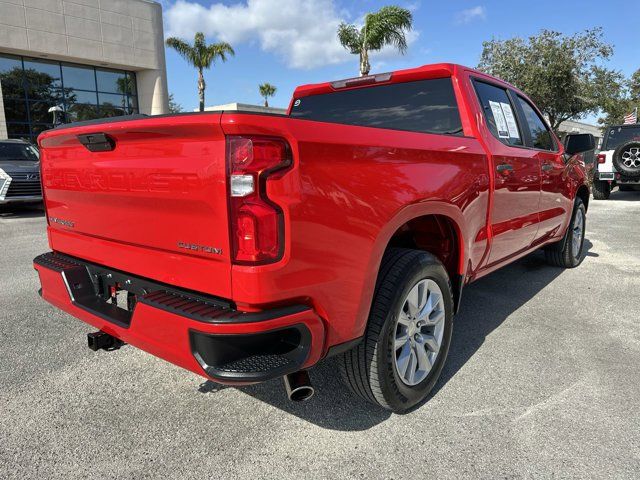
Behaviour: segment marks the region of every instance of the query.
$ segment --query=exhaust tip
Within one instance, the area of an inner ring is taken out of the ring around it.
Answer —
[[[303,402],[308,400],[314,395],[315,391],[312,386],[304,386],[296,389],[292,391],[288,394],[290,400],[296,402]]]
[[[312,385],[307,370],[302,370],[286,375],[284,378],[285,389],[289,400],[296,402],[303,402],[309,400],[314,395],[315,391]]]

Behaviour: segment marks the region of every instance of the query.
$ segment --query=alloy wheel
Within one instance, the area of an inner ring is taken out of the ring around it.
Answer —
[[[439,353],[443,338],[445,322],[445,308],[442,291],[435,281],[428,279],[423,279],[412,287],[401,306],[396,324],[394,339],[394,364],[399,377],[404,384],[411,386],[417,385],[426,378],[436,362]]]
[[[585,218],[583,210],[577,208],[573,224],[572,247],[572,253],[574,258],[578,258],[581,252],[582,247],[583,243]]]
[[[640,147],[632,147],[622,153],[622,161],[624,165],[630,168],[635,168],[640,167]]]

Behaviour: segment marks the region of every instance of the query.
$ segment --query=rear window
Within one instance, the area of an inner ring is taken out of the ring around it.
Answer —
[[[619,146],[630,141],[640,141],[640,125],[633,125],[631,126],[620,126],[608,128],[602,150],[614,150]]]
[[[37,149],[31,145],[16,143],[4,143],[0,142],[0,160],[21,161],[38,161],[39,157]]]
[[[451,78],[443,78],[417,81],[340,91],[295,99],[290,117],[316,121],[426,133],[457,135],[462,135],[462,126]]]

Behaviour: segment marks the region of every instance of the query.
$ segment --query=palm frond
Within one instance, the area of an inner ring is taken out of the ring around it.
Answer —
[[[273,85],[269,83],[264,83],[260,85],[259,86],[259,91],[261,96],[267,98],[265,97],[270,97],[275,95],[277,88]]]
[[[205,56],[208,61],[207,67],[217,59],[219,59],[224,62],[228,61],[227,60],[228,56],[234,56],[235,52],[229,43],[224,42],[208,45],[206,49],[206,54]]]
[[[198,62],[195,48],[184,41],[175,37],[171,37],[166,40],[166,45],[174,50],[188,62],[193,66],[198,67]]]
[[[197,32],[194,37],[194,45],[193,45],[196,50],[201,50],[205,48],[206,48],[206,42],[205,38],[204,33],[200,32]]]
[[[378,50],[387,45],[392,45],[404,54],[407,49],[406,32],[412,29],[413,16],[411,12],[407,9],[396,6],[387,6],[382,8],[377,12],[367,16],[367,23],[365,27],[367,32],[367,45],[372,50]]]
[[[353,54],[357,54],[360,52],[362,45],[362,38],[361,33],[357,27],[353,24],[349,24],[341,23],[338,29],[338,38],[342,46],[347,49]]]

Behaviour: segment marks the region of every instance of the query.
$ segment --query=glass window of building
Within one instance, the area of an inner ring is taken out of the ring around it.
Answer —
[[[48,112],[51,107],[60,107],[65,114],[65,121],[78,121],[138,113],[136,77],[134,72],[101,68],[2,54],[0,58],[0,88],[5,111],[0,112],[0,121],[5,123],[9,138],[23,138],[35,142],[40,132],[53,127],[53,114]]]
[[[24,63],[24,75],[28,88],[31,87],[37,95],[39,89],[52,90],[58,90],[62,88],[61,77],[61,70],[59,62],[52,62],[25,60]]]
[[[22,60],[18,57],[0,56],[0,85],[2,89],[3,98],[24,98],[25,95],[23,85],[23,73]]]
[[[96,91],[96,84],[95,69],[91,67],[82,67],[63,64],[62,67],[62,71],[64,78],[64,82],[65,88]]]

